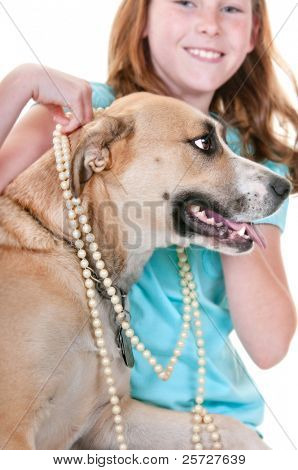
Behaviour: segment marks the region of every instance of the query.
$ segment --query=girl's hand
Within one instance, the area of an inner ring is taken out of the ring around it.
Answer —
[[[33,99],[39,103],[45,105],[51,113],[54,121],[62,125],[62,131],[69,133],[93,119],[92,98],[92,90],[90,84],[84,80],[47,67],[35,64],[25,64],[18,67],[19,71],[24,77],[24,83],[30,83],[30,94]],[[71,116],[66,116],[62,108],[65,107],[71,112]]]

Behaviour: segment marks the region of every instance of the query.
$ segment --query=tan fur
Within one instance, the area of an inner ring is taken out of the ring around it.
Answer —
[[[86,295],[78,258],[72,245],[52,150],[50,150],[8,186],[0,201],[0,245],[1,261],[0,284],[1,307],[0,326],[0,378],[0,447],[6,449],[56,449],[77,448],[118,449],[112,425],[111,405],[89,322]],[[212,194],[231,208],[237,194],[244,194],[245,171],[250,173],[248,185],[260,185],[258,202],[262,203],[263,192],[268,196],[268,181],[275,176],[272,172],[234,155],[222,141],[222,153],[209,163],[184,141],[204,133],[203,120],[213,121],[187,105],[174,99],[139,93],[115,101],[109,109],[98,113],[94,121],[72,135],[72,186],[81,196],[98,244],[114,283],[127,290],[137,278],[154,248],[175,243],[183,243],[187,240],[174,231],[171,213],[171,203],[178,191],[199,188]],[[129,370],[124,364],[115,343],[115,329],[110,302],[97,295],[105,337],[123,413],[124,431],[129,449],[191,449],[191,414],[146,405],[129,397]],[[215,423],[219,426],[225,449],[263,449],[268,448],[255,432],[231,417],[214,415]],[[134,236],[123,215],[125,204],[135,202],[142,206],[141,216],[134,218],[142,233],[141,243],[131,250],[129,242]],[[247,205],[241,214],[235,206],[234,218],[249,220],[267,215],[277,209],[278,204],[269,198],[264,205]],[[155,221],[143,204],[149,201],[158,204]],[[198,234],[191,242],[209,246],[211,241]],[[207,434],[203,432],[204,445],[211,447]],[[170,199],[162,198],[166,191]],[[157,235],[152,244],[152,234]]]

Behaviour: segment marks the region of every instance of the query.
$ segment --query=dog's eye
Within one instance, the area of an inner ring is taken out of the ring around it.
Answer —
[[[211,150],[212,148],[212,141],[210,137],[208,136],[195,140],[193,140],[193,142],[196,146],[202,150],[207,151]]]

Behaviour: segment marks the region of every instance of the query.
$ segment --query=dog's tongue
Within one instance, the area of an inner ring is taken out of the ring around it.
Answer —
[[[266,247],[266,243],[265,239],[261,233],[257,231],[256,226],[252,224],[244,223],[238,223],[225,219],[225,223],[231,228],[236,231],[240,230],[244,225],[248,234],[260,247],[260,248],[265,249]]]

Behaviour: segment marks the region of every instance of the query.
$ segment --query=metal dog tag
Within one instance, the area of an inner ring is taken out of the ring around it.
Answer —
[[[134,358],[131,344],[124,331],[121,325],[118,329],[116,337],[116,342],[119,349],[121,349],[122,356],[127,367],[133,368],[134,364]]]

